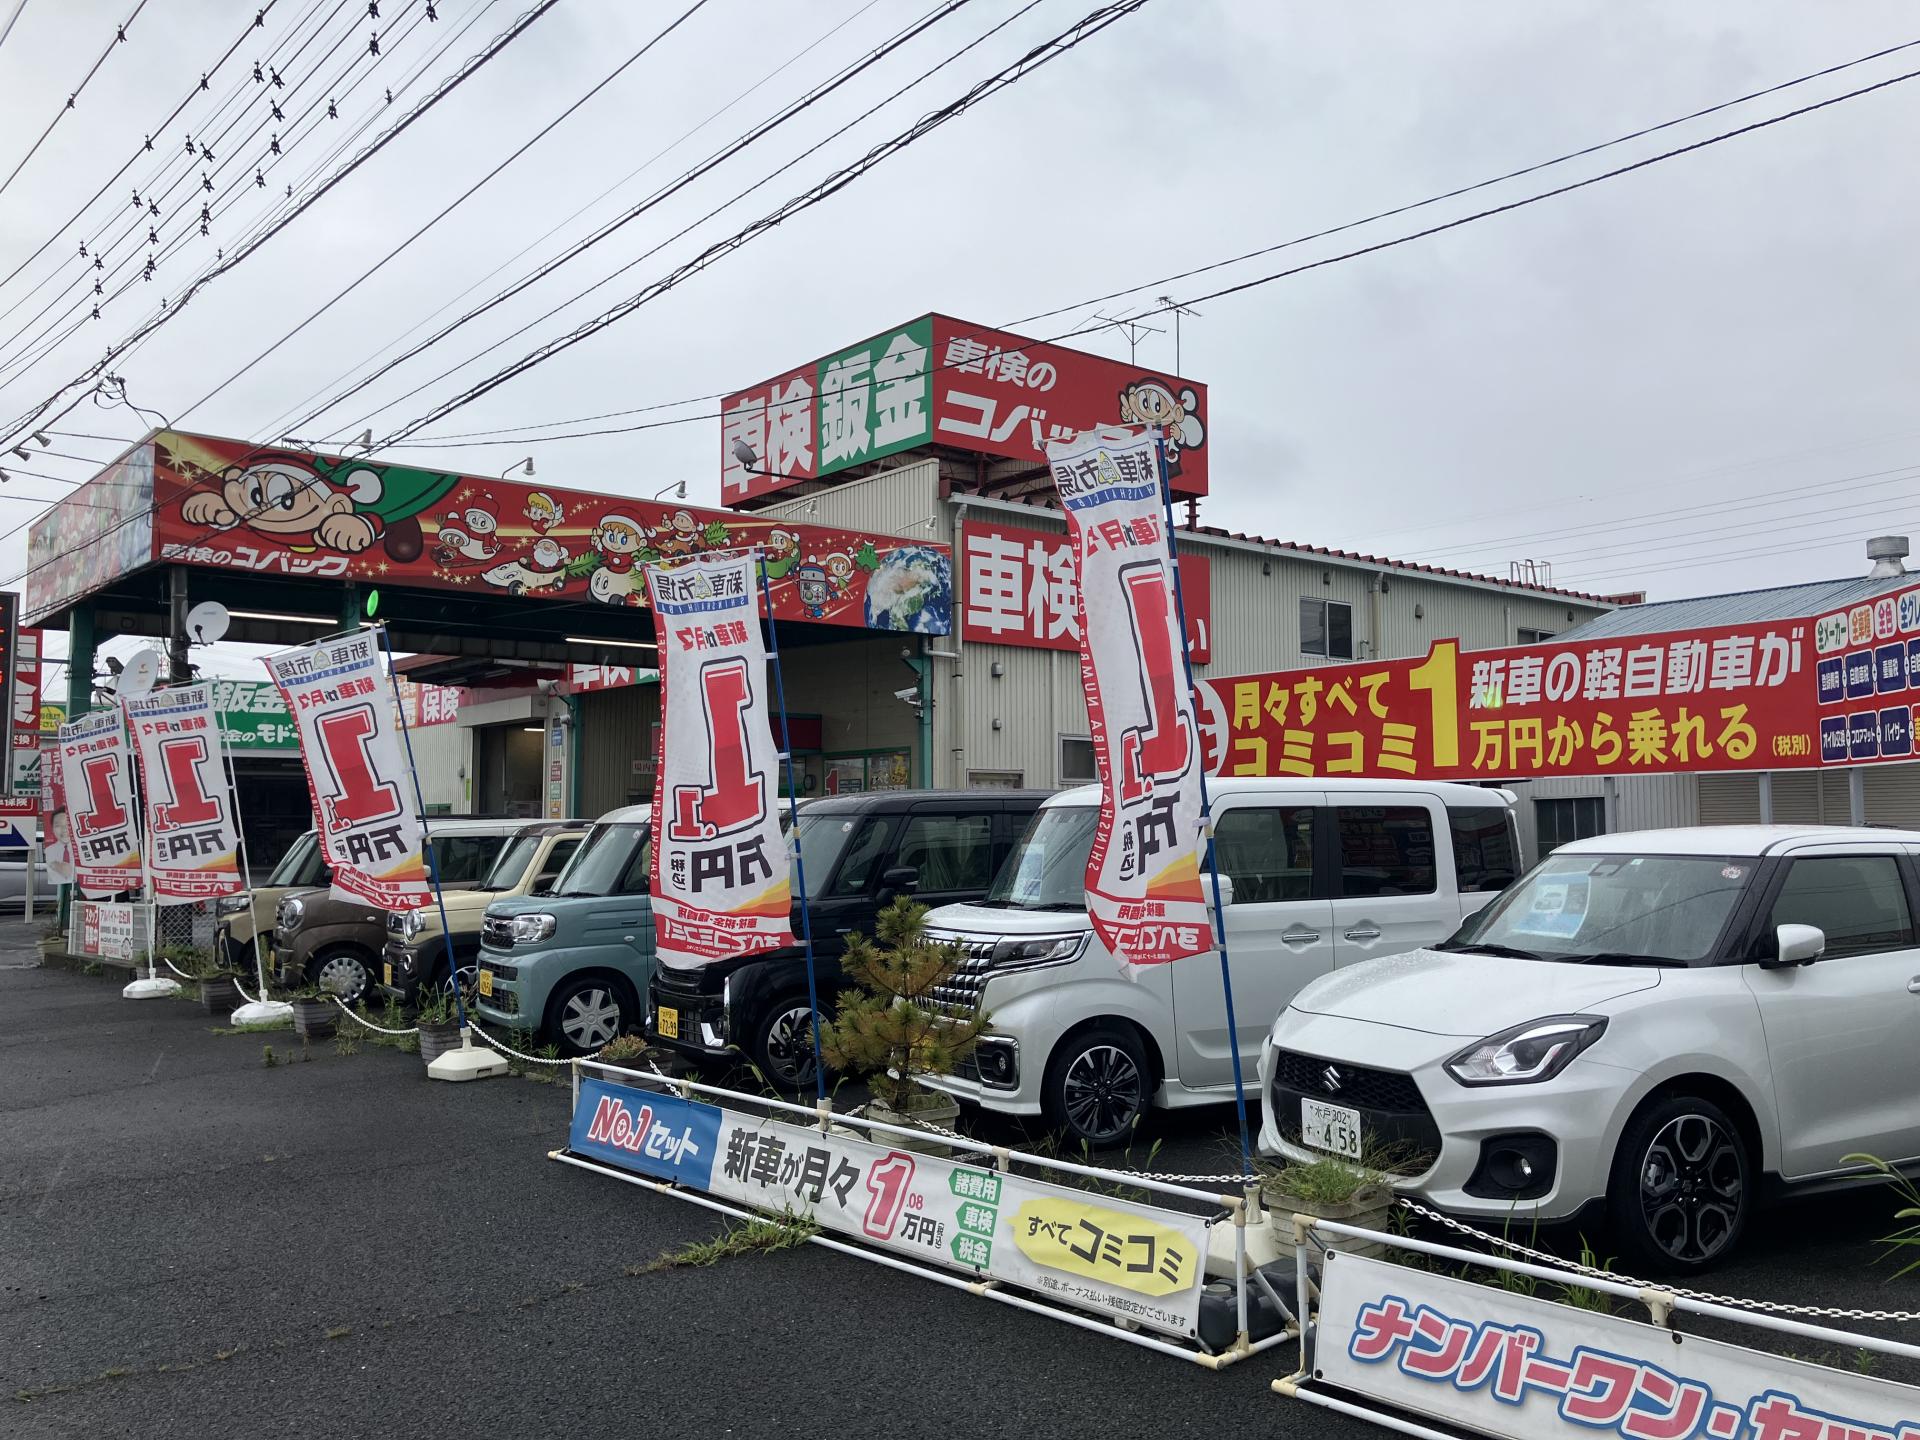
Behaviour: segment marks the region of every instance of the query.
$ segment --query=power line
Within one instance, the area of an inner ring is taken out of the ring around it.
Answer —
[[[3,44],[26,6],[27,0],[17,0],[12,12],[8,17],[4,25],[0,27],[0,44]]]
[[[79,95],[84,91],[116,46],[126,42],[128,29],[144,8],[148,0],[137,0],[133,11],[117,28],[115,37],[111,39],[77,86],[69,95],[63,107],[57,111],[49,124],[6,178],[0,182],[0,194],[6,189],[38,151],[64,116],[74,109]]]
[[[1861,541],[1860,530],[1855,527],[1834,533],[1797,534],[1793,540],[1776,545],[1724,554],[1711,554],[1676,560],[1653,566],[1620,567],[1596,572],[1576,571],[1576,583],[1586,584],[1624,574],[1643,575],[1667,573],[1677,570],[1698,570],[1707,565],[1730,561],[1762,558],[1791,553],[1803,553],[1810,548],[1831,548]],[[1920,514],[1889,515],[1889,523],[1905,526],[1920,523]]]

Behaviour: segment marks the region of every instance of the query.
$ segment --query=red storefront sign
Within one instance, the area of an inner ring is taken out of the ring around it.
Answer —
[[[968,521],[962,528],[959,542],[961,578],[961,631],[964,640],[1074,651],[1081,649],[1078,615],[1079,587],[1069,536],[991,523]],[[1206,663],[1211,657],[1210,558],[1184,553],[1178,560],[1189,650],[1194,663]]]
[[[1466,653],[1453,641],[1436,642],[1424,659],[1358,663],[1199,682],[1208,768],[1227,775],[1351,775],[1457,780],[1795,769],[1913,759],[1920,695],[1920,586],[1821,617]]]
[[[1196,496],[1208,493],[1206,386],[1160,371],[934,314],[725,398],[722,405],[722,498],[730,506],[909,449],[933,444],[1041,468],[1047,444],[1105,424],[1159,424],[1167,435],[1167,470],[1173,494]],[[757,458],[749,464],[735,449],[741,444]]]

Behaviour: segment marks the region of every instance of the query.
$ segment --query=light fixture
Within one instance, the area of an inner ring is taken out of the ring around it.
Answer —
[[[734,458],[739,462],[742,467],[750,469],[758,465],[758,458],[757,453],[753,447],[743,439],[737,438],[732,442],[731,451]]]
[[[544,733],[545,727],[541,725],[528,725],[521,727],[524,733]]]
[[[500,478],[504,480],[510,474],[517,470],[529,477],[535,474],[534,459],[530,456],[519,462],[515,462],[502,472]]]
[[[686,481],[683,479],[674,484],[655,492],[652,498],[658,501],[669,489],[673,490],[676,499],[685,500],[687,491]],[[736,446],[742,446],[744,442],[736,442]]]
[[[33,458],[23,445],[15,447],[12,453],[18,457],[21,461],[30,463]]]
[[[369,426],[353,443],[364,451],[369,453],[373,448],[373,432]]]
[[[0,485],[10,481],[10,476],[4,470],[0,470]]]
[[[801,513],[809,516],[817,514],[818,510],[817,498],[809,498],[803,508]]]
[[[657,650],[657,643],[652,641],[635,641],[611,639],[596,637],[569,636],[564,638],[569,643],[591,646],[601,645],[626,648]]]
[[[274,612],[259,612],[235,609],[228,612],[231,617],[326,626],[335,623],[329,618]]]
[[[44,448],[50,448],[51,442],[47,435],[44,432],[36,431],[32,433],[32,438]]]

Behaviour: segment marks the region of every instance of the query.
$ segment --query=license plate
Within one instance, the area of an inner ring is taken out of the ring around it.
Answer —
[[[1359,1113],[1349,1108],[1331,1105],[1309,1098],[1301,1098],[1301,1121],[1302,1143],[1307,1147],[1329,1152],[1347,1159],[1360,1160],[1362,1153],[1362,1128]]]
[[[656,1023],[658,1031],[664,1038],[677,1039],[680,1035],[680,1017],[677,1009],[663,1006],[656,1009]]]
[[[478,992],[482,997],[491,998],[493,994],[494,974],[490,970],[481,969],[478,973]]]
[[[384,983],[390,987],[393,983],[393,968],[392,963],[388,962],[383,964],[383,973]]]

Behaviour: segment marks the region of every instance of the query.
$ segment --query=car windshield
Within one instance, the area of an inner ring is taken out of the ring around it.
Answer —
[[[646,889],[647,879],[644,868],[651,827],[645,823],[595,824],[560,876],[554,890],[557,897],[597,897]]]
[[[487,892],[499,892],[512,889],[520,883],[533,859],[540,849],[544,837],[536,833],[513,838],[502,851],[484,880],[477,888]]]
[[[1751,859],[1716,856],[1558,854],[1552,855],[1438,948],[1571,963],[1689,964],[1710,956],[1755,867]]]
[[[1085,871],[1099,816],[1097,806],[1056,806],[1039,809],[1002,867],[983,903],[989,907],[1033,910],[1083,910],[1085,906]]]
[[[450,885],[472,884],[488,874],[506,840],[504,835],[434,835],[431,840],[439,882]]]
[[[322,883],[325,877],[315,835],[309,830],[298,837],[276,866],[266,882],[269,887],[304,888]]]
[[[835,813],[804,812],[800,815],[798,829],[798,852],[803,872],[812,887],[824,887],[828,882],[836,864],[850,837],[867,815],[864,811]]]

